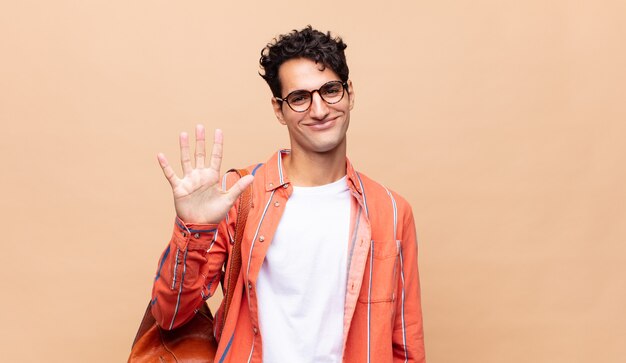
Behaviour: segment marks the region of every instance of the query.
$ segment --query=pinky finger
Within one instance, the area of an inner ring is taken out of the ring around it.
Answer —
[[[172,187],[174,187],[177,183],[178,179],[174,172],[172,168],[169,164],[164,154],[162,153],[158,153],[157,156],[158,161],[160,165],[165,176]]]

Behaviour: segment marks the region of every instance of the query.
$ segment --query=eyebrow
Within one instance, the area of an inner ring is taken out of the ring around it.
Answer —
[[[318,87],[311,90],[303,89],[303,88],[292,90],[294,91],[288,91],[287,94],[288,95],[294,92],[300,91],[311,92],[314,90],[318,90],[321,88],[325,85],[331,82],[341,82],[343,85],[343,81],[339,79],[335,80],[331,80],[327,81]]]

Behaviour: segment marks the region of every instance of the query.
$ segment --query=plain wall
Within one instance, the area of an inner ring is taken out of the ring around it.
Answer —
[[[622,362],[626,353],[626,248],[625,127],[626,2],[622,1],[360,1],[271,2],[183,1],[7,1],[0,5],[0,139],[2,251],[0,255],[0,337],[4,362],[124,362],[149,297],[158,258],[170,238],[174,216],[171,192],[155,157],[162,150],[177,167],[177,134],[201,122],[210,130],[220,126],[225,132],[225,169],[265,161],[277,148],[288,146],[287,132],[272,115],[269,89],[257,73],[260,49],[276,35],[309,24],[342,36],[348,44],[347,54],[357,98],[348,137],[349,157],[358,169],[405,196],[413,206],[418,232],[427,356],[429,363]]]

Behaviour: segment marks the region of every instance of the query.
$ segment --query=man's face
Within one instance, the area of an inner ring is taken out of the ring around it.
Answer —
[[[350,111],[354,104],[354,93],[351,81],[348,81],[348,87],[343,97],[339,102],[332,104],[326,103],[320,96],[318,92],[314,92],[309,109],[304,112],[294,112],[285,101],[280,102],[273,98],[272,102],[276,116],[280,123],[287,126],[290,138],[292,151],[306,153],[324,153],[336,151],[345,151],[346,137],[350,116]],[[323,85],[331,81],[340,81],[339,76],[327,66],[321,71],[321,66],[313,61],[305,58],[290,59],[281,65],[278,73],[282,88],[281,96],[283,98],[293,91],[302,90],[312,91],[317,90]]]

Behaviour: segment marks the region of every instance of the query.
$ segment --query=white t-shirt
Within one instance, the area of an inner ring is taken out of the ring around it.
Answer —
[[[347,257],[350,222],[350,194],[345,177],[333,183],[316,187],[294,187],[264,261],[261,267],[257,281],[257,292],[260,326],[263,343],[263,363],[306,362],[341,362],[343,346],[343,322],[347,272]]]

